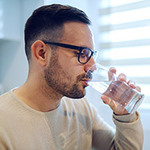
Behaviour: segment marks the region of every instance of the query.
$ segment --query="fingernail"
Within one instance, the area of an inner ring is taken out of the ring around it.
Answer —
[[[135,85],[135,82],[133,81],[129,81],[129,84]]]
[[[126,79],[126,76],[124,74],[120,74],[119,77],[119,78]]]

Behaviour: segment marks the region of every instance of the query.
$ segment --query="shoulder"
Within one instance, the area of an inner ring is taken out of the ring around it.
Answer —
[[[12,94],[11,96],[11,91],[10,91],[8,92],[7,92],[1,95],[0,98],[0,109],[4,107],[8,104],[10,103],[11,99],[13,99]]]
[[[18,103],[14,95],[13,96],[13,91],[8,91],[10,92],[7,92],[0,96],[0,114],[4,114],[2,115],[0,115],[0,117],[6,116],[7,115],[11,115],[18,110],[16,110],[16,109],[18,105]]]
[[[1,113],[0,118],[0,126],[4,128],[5,127],[11,122],[10,120],[14,117],[12,109],[13,105],[13,97],[10,93],[12,92],[7,92],[0,96],[0,115]]]

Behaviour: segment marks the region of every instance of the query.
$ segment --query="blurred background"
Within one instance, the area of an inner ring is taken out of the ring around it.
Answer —
[[[28,66],[24,50],[24,25],[27,19],[31,14],[33,10],[40,6],[55,3],[65,4],[74,6],[79,8],[86,12],[92,22],[92,26],[91,27],[93,31],[95,42],[95,49],[99,51],[98,62],[107,67],[113,66],[117,68],[118,72],[122,72],[128,75],[128,78],[134,81],[140,85],[142,89],[142,93],[145,93],[145,98],[142,104],[138,110],[140,112],[144,130],[144,145],[143,150],[149,150],[150,132],[150,60],[150,0],[62,0],[0,0],[0,95],[7,91],[23,84],[27,77],[28,70]],[[95,106],[102,117],[111,125],[115,127],[112,121],[112,112],[107,106],[103,104],[100,98],[101,95],[92,88],[88,87],[86,96],[91,103]]]

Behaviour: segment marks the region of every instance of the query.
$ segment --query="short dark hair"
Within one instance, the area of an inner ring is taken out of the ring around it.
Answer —
[[[63,33],[63,24],[70,21],[79,22],[89,25],[90,25],[90,21],[88,17],[83,11],[71,6],[65,5],[55,4],[51,4],[53,5],[46,5],[39,8],[34,11],[27,21],[25,25],[24,36],[25,34],[25,52],[28,60],[30,60],[31,50],[31,46],[35,40],[44,40],[55,41],[62,37]]]

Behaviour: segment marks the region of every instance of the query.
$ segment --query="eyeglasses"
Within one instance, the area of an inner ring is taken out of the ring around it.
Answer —
[[[66,48],[73,49],[79,51],[78,56],[78,60],[81,64],[85,64],[89,61],[92,56],[96,55],[97,51],[94,51],[89,48],[85,47],[83,47],[72,45],[61,43],[53,42],[43,41],[45,44],[54,45]]]

